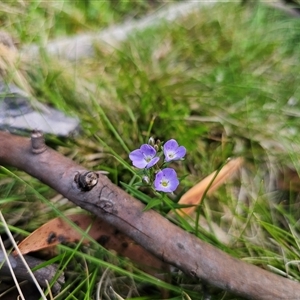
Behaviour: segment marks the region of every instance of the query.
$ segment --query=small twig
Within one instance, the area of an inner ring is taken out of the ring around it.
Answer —
[[[15,242],[14,238],[11,233],[3,216],[1,210],[0,212],[0,218],[3,224],[4,224],[5,230],[14,247],[17,251],[21,260],[26,268],[28,273],[39,292],[44,300],[47,300],[46,296],[45,296],[43,291],[40,286],[31,270],[27,263],[18,247],[17,243]],[[7,261],[9,261],[8,259]],[[25,298],[23,299],[25,300]]]
[[[54,264],[52,264],[39,269],[33,272],[37,281],[38,281],[41,286],[47,288],[48,286],[46,282],[50,281],[56,276],[57,272],[57,266]],[[20,280],[32,281],[32,279],[28,273],[21,260],[19,256],[14,257],[10,255],[7,257],[13,262],[12,266],[14,271],[15,276]],[[27,255],[23,256],[30,268],[34,268],[41,264],[45,261]],[[57,295],[61,289],[61,285],[64,281],[64,278],[61,274],[54,283],[52,287],[52,292]],[[10,276],[10,271],[6,263],[0,269],[0,277],[6,276]],[[4,258],[4,253],[0,252],[0,264],[2,261],[3,256]]]
[[[2,237],[0,235],[0,241],[1,247],[3,251],[3,254],[5,258],[5,260],[8,266],[11,276],[12,277],[16,287],[22,300],[25,300],[25,298],[23,294],[17,279],[16,277],[12,266],[3,243]],[[1,215],[2,217],[2,213],[0,211]]]

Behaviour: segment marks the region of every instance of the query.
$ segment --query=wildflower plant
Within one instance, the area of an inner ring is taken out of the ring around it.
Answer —
[[[183,160],[186,153],[186,148],[183,146],[179,146],[177,141],[175,139],[171,139],[164,143],[162,143],[158,140],[155,144],[154,138],[150,138],[147,144],[143,144],[140,148],[133,151],[128,155],[134,167],[141,169],[138,173],[142,181],[139,185],[149,186],[160,199],[165,199],[164,193],[172,193],[177,189],[179,182],[176,171],[168,165],[174,161]],[[151,207],[155,206],[154,201],[151,206]],[[148,205],[147,208],[151,208]]]

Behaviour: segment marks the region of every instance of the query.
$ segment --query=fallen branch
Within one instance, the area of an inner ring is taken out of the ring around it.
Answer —
[[[162,260],[175,266],[191,277],[198,278],[215,286],[249,299],[298,299],[300,294],[300,284],[234,258],[181,229],[151,209],[143,213],[144,205],[110,182],[108,178],[97,172],[89,172],[81,166],[46,146],[43,140],[43,136],[35,132],[30,139],[9,134],[4,132],[0,132],[0,163],[16,167],[39,179],[56,190],[77,205],[96,215],[109,224],[114,226],[134,240],[147,250]]]

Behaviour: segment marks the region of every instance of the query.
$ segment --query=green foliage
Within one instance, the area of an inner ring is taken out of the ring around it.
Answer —
[[[102,28],[122,21],[126,19],[139,17],[158,8],[160,3],[155,1],[151,2],[143,0],[133,2],[120,0],[118,1],[102,1],[78,0],[74,1],[70,0],[52,1],[32,1],[26,0],[22,2],[15,0],[3,1],[0,5],[0,26],[11,32],[18,40],[28,43],[33,42],[43,43],[48,40],[60,36],[73,35],[87,31],[98,31]]]
[[[175,165],[176,171],[184,179],[176,194],[181,194],[220,166],[231,156],[242,156],[247,160],[238,180],[221,188],[211,196],[206,196],[195,220],[178,218],[173,222],[202,239],[237,257],[270,269],[282,275],[300,280],[297,265],[299,258],[299,234],[297,208],[299,195],[290,191],[281,198],[272,181],[273,170],[289,167],[300,173],[299,156],[299,117],[300,113],[299,66],[299,21],[262,5],[246,7],[231,3],[207,7],[171,24],[161,24],[134,34],[126,41],[114,49],[95,44],[96,55],[75,63],[58,60],[43,53],[36,61],[25,64],[26,76],[35,96],[40,100],[81,119],[83,128],[80,135],[66,141],[52,137],[47,138],[54,148],[91,169],[109,170],[110,179],[143,202],[149,203],[153,195],[133,184],[136,175],[129,165],[128,152],[147,142],[150,135],[163,141],[174,138],[188,149],[186,160]],[[14,34],[22,43],[43,42],[53,37],[73,34],[88,30],[95,30],[131,17],[137,18],[156,7],[151,1],[86,1],[51,2],[22,1],[0,4],[0,24]],[[106,268],[112,270],[110,276],[123,287],[130,284],[140,290],[140,299],[155,299],[161,297],[157,290],[149,296],[144,282],[171,290],[169,299],[185,299],[181,292],[185,291],[192,299],[200,299],[201,286],[183,275],[174,273],[169,285],[151,278],[130,265],[127,261],[112,256],[95,243],[86,255],[82,249],[59,248],[65,255],[60,261],[63,268],[69,271],[68,262],[75,268],[66,284],[66,292],[61,299],[88,299],[82,294],[87,293],[89,299],[94,299],[97,282]],[[53,197],[56,193],[28,176],[14,171],[23,181],[18,180],[2,168],[0,175],[0,201],[3,212],[15,233],[24,233],[33,230],[55,215],[75,210],[70,204],[48,203],[42,199]],[[215,299],[234,299],[229,295],[211,288]],[[177,198],[168,202],[172,209],[177,208]],[[32,213],[31,206],[37,203],[40,209]],[[15,214],[20,214],[19,222],[15,221]],[[122,274],[123,266],[127,271]]]

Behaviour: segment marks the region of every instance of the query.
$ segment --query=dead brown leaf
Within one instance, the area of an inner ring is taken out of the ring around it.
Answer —
[[[88,228],[88,234],[100,244],[107,249],[116,251],[120,255],[127,257],[140,266],[145,271],[151,274],[155,274],[159,270],[168,270],[168,265],[152,255],[131,239],[100,219],[86,214],[74,214],[67,217],[85,232]],[[60,217],[51,220],[37,229],[21,242],[18,247],[23,255],[32,252],[55,246],[61,243],[77,243],[84,237],[76,228]],[[88,243],[88,239],[83,239],[84,244]],[[14,252],[15,256],[17,254],[15,250]]]
[[[243,163],[243,158],[239,157],[240,158],[231,159],[219,172],[215,171],[201,181],[189,190],[183,195],[178,203],[179,204],[194,205],[191,207],[179,209],[176,211],[182,216],[191,215],[195,211],[196,207],[200,204],[204,194],[209,186],[207,193],[209,195],[219,188],[222,184],[236,173],[237,170],[239,170]]]

